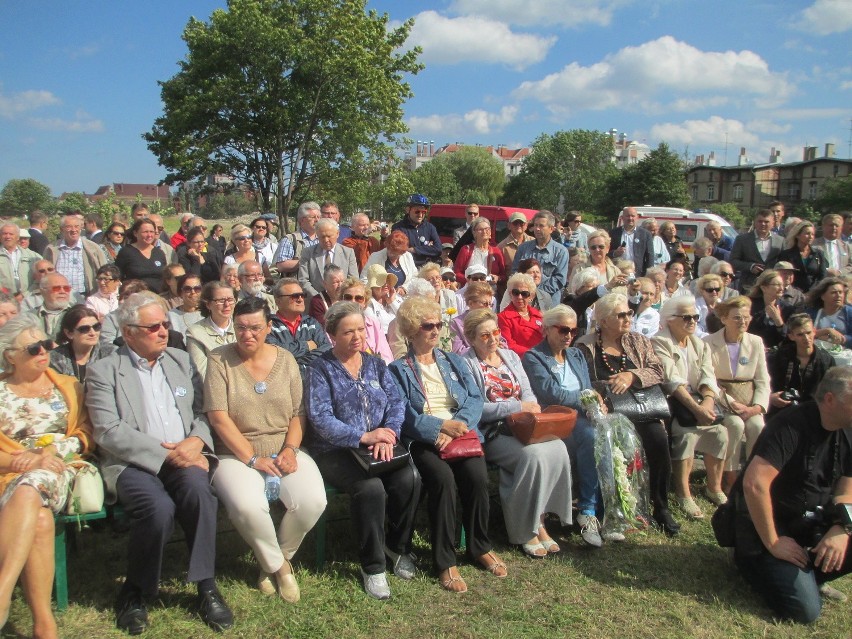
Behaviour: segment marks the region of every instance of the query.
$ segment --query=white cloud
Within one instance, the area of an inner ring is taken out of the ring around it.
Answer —
[[[449,18],[432,11],[426,11],[417,15],[407,43],[412,46],[418,45],[424,50],[421,59],[427,64],[452,64],[478,62],[503,64],[517,70],[522,70],[544,59],[550,49],[557,40],[555,36],[543,37],[531,34],[513,33],[506,24],[488,18],[471,16]]]
[[[723,106],[729,102],[729,97],[717,96],[715,97],[681,98],[676,100],[669,105],[671,110],[681,112],[691,112],[709,108]]]
[[[486,135],[501,130],[515,121],[519,108],[515,106],[506,106],[501,109],[499,113],[488,112],[481,109],[475,109],[463,114],[432,115],[423,117],[413,116],[407,120],[407,124],[412,134],[451,137],[461,135]]]
[[[844,32],[852,29],[852,4],[847,0],[816,0],[812,5],[801,12],[801,23],[796,25],[798,29],[821,36]]]
[[[795,120],[804,120],[825,119],[841,117],[847,117],[852,111],[848,108],[800,108],[796,109],[780,109],[772,111],[773,116],[779,118]]]
[[[49,91],[39,90],[30,90],[8,95],[0,93],[0,116],[11,119],[23,113],[30,112],[48,106],[60,104],[60,100]]]
[[[35,128],[48,131],[57,131],[75,133],[96,133],[103,132],[105,128],[103,121],[98,119],[93,118],[88,114],[82,111],[78,111],[73,120],[68,120],[60,118],[28,118],[28,123]]]
[[[721,104],[726,96],[763,98],[771,97],[775,104],[783,102],[793,89],[783,74],[771,72],[766,62],[756,53],[748,51],[705,52],[668,35],[637,46],[626,47],[589,66],[582,66],[575,62],[540,80],[523,82],[513,93],[514,97],[541,101],[555,114],[563,115],[582,110],[603,110],[617,106],[647,112],[663,110],[682,110],[689,102],[703,96],[704,104],[695,103],[696,108]]]
[[[847,90],[852,89],[852,81],[843,81],[840,85],[840,89],[845,90]]]
[[[485,16],[511,24],[526,26],[538,25],[575,27],[585,24],[605,26],[610,24],[614,11],[622,6],[629,4],[633,0],[535,0],[525,3],[520,8],[518,0],[455,0],[449,8],[457,14]]]

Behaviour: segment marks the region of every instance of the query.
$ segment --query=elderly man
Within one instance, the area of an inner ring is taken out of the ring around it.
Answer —
[[[315,231],[315,227],[321,216],[319,203],[309,201],[301,204],[298,209],[297,216],[298,231],[285,235],[280,241],[273,260],[281,277],[297,277],[299,268],[299,260],[304,249],[314,245],[318,242]]]
[[[250,297],[257,297],[265,300],[269,307],[271,313],[275,313],[277,309],[276,303],[272,295],[265,292],[264,283],[265,278],[262,267],[259,262],[252,260],[246,260],[239,265],[237,272],[240,285],[237,301]]]
[[[30,228],[29,226],[30,236],[30,249],[42,255],[48,246],[49,242],[45,234],[48,226],[48,215],[39,210],[32,212],[29,216]]]
[[[729,260],[738,274],[740,290],[747,291],[752,286],[759,275],[767,268],[771,268],[777,259],[778,254],[784,249],[784,238],[771,232],[775,218],[774,214],[769,208],[758,211],[754,220],[754,230],[739,234],[734,242]]]
[[[733,244],[733,240],[724,234],[721,224],[715,221],[711,221],[706,224],[704,231],[704,235],[713,242],[713,250],[711,255],[722,261],[728,261]]]
[[[274,290],[275,301],[279,310],[273,315],[271,331],[267,338],[266,342],[284,348],[294,356],[304,377],[307,366],[317,357],[331,348],[327,334],[318,321],[306,314],[306,305],[305,294],[298,280],[291,278],[283,278],[276,283]]]
[[[316,232],[318,243],[304,250],[299,261],[298,279],[308,297],[306,304],[310,304],[310,299],[324,291],[324,270],[326,266],[333,264],[341,268],[345,278],[360,276],[354,252],[351,248],[337,244],[339,232],[337,223],[333,219],[323,218],[316,223]]]
[[[195,216],[191,213],[188,212],[181,215],[181,223],[179,229],[171,236],[170,243],[172,248],[176,250],[180,246],[186,242],[186,232],[188,231],[190,222]]]
[[[501,250],[506,268],[506,279],[514,273],[513,265],[514,257],[519,247],[522,243],[535,239],[525,232],[529,221],[523,213],[516,212],[510,215],[507,224],[509,233],[501,242],[497,244],[497,248]]]
[[[165,547],[177,519],[184,531],[189,550],[188,581],[197,583],[198,609],[203,620],[216,631],[232,627],[233,616],[214,583],[217,501],[209,482],[216,464],[210,427],[202,411],[203,397],[202,380],[185,352],[167,347],[169,324],[159,300],[151,293],[138,293],[129,297],[118,310],[118,321],[125,344],[116,353],[91,365],[87,372],[86,402],[98,446],[103,475],[110,503],[118,499],[131,519],[127,575],[116,602],[117,626],[130,634],[141,634],[148,625],[146,601],[157,597]]]
[[[637,226],[638,214],[634,207],[625,207],[621,213],[622,225],[612,230],[610,234],[611,238],[609,257],[613,259],[627,259],[633,262],[635,266],[635,273],[637,277],[644,276],[646,270],[655,264],[654,258],[653,237],[646,229]]]
[[[654,218],[647,218],[642,222],[641,226],[651,234],[653,238],[653,266],[665,265],[672,259],[665,242],[659,234],[659,226],[658,221]]]
[[[108,261],[100,246],[82,237],[82,222],[77,215],[66,215],[60,219],[60,229],[61,235],[57,242],[47,247],[44,256],[53,262],[57,271],[65,276],[75,292],[85,295],[97,290],[97,284],[95,280],[97,270]]]
[[[439,262],[442,250],[441,241],[435,226],[426,220],[430,205],[428,198],[420,194],[413,194],[408,199],[406,210],[406,216],[400,221],[393,225],[392,230],[400,230],[409,238],[409,251],[413,256],[415,264],[418,268],[429,262]]]
[[[843,225],[843,217],[837,214],[827,214],[821,219],[822,237],[814,240],[812,246],[821,250],[826,256],[828,262],[827,275],[836,277],[852,273],[852,248],[841,236]]]
[[[5,223],[0,228],[0,286],[6,289],[10,294],[17,295],[23,294],[29,290],[33,281],[33,274],[34,266],[42,257],[31,249],[19,247],[20,229],[15,223]]]
[[[338,224],[339,232],[338,243],[343,243],[343,241],[350,237],[352,232],[349,226],[341,224],[340,221],[341,215],[337,204],[332,201],[324,201],[321,205],[321,217],[325,219],[330,219],[334,221]]]
[[[28,312],[38,316],[41,327],[45,333],[54,340],[58,339],[62,317],[71,305],[72,293],[72,288],[64,275],[53,271],[43,276],[38,284],[42,297],[42,303]]]
[[[826,583],[852,572],[852,553],[850,548],[852,500],[852,367],[835,367],[827,372],[810,401],[781,412],[767,424],[756,443],[741,482],[735,484],[730,496],[736,513],[734,561],[740,573],[763,598],[779,617],[801,623],[811,623],[819,617],[821,610],[820,591],[831,587]]]
[[[342,245],[353,250],[359,272],[363,269],[371,254],[380,250],[380,244],[377,238],[370,235],[372,226],[369,217],[364,213],[359,212],[352,216],[351,235],[342,241]]]
[[[569,259],[568,250],[562,245],[553,240],[551,235],[555,225],[555,217],[550,211],[541,210],[534,216],[532,221],[534,240],[525,242],[519,246],[512,264],[512,272],[517,272],[518,264],[525,259],[534,258],[539,262],[542,273],[541,284],[537,287],[556,299],[560,299],[566,284]]]
[[[471,226],[480,216],[479,206],[476,203],[467,205],[465,213],[465,224],[455,229],[453,233],[453,244],[455,245],[465,234],[471,227]],[[468,233],[468,239],[467,243],[471,243],[473,239],[472,233]]]

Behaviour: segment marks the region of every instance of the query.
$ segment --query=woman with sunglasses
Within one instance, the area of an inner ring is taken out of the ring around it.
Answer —
[[[33,618],[33,637],[57,637],[58,633],[51,605],[51,594],[54,577],[54,516],[64,511],[75,473],[74,462],[94,447],[92,431],[84,405],[81,385],[76,379],[58,373],[49,368],[49,351],[54,343],[40,330],[36,316],[25,314],[9,320],[0,330],[0,351],[4,373],[0,378],[0,629],[8,619],[13,591],[19,578]]]
[[[251,223],[252,239],[253,247],[257,253],[263,256],[267,264],[271,263],[278,247],[278,243],[270,235],[269,222],[261,217],[257,217]]]
[[[100,344],[100,333],[102,324],[96,312],[84,305],[75,305],[70,308],[62,318],[58,340],[59,346],[50,352],[50,366],[59,373],[77,378],[81,383],[85,382],[87,366],[92,363],[113,353],[118,348],[111,344]]]
[[[507,283],[507,292],[510,297],[510,305],[498,314],[498,322],[509,349],[521,356],[529,349],[540,342],[543,334],[542,315],[540,311],[532,305],[537,289],[533,280],[528,274],[516,273],[510,277]]]
[[[129,231],[136,239],[134,243],[126,245],[118,254],[115,261],[116,266],[120,269],[123,279],[139,279],[145,282],[151,290],[158,290],[160,285],[163,272],[167,265],[168,261],[164,252],[157,244],[159,237],[155,222],[147,218],[143,218],[136,221]]]
[[[96,273],[96,281],[98,285],[98,290],[86,299],[85,305],[97,313],[99,319],[102,320],[105,316],[114,311],[118,308],[118,291],[121,284],[121,274],[118,268],[113,264],[107,264],[100,267]]]
[[[452,318],[449,323],[449,330],[452,337],[452,352],[462,355],[468,351],[471,346],[465,335],[464,328],[464,321],[469,311],[477,309],[493,309],[494,292],[489,283],[482,281],[469,281],[464,288],[465,306],[466,310],[462,314]],[[501,336],[500,341],[500,348],[507,348],[505,340]]]
[[[784,341],[786,331],[785,324],[795,309],[782,299],[785,287],[783,280],[779,272],[772,269],[766,269],[757,278],[754,285],[748,293],[751,303],[751,321],[748,328],[748,332],[761,338],[766,349],[774,348]]]
[[[367,353],[377,355],[383,359],[389,365],[394,359],[386,334],[382,329],[379,321],[365,312],[364,316],[365,334],[364,346]],[[366,311],[368,300],[365,284],[359,279],[350,276],[340,287],[339,301],[354,302]]]
[[[559,545],[552,539],[545,526],[545,513],[554,513],[564,526],[571,523],[571,465],[567,449],[562,441],[554,440],[525,446],[505,428],[505,420],[510,414],[521,411],[539,413],[541,409],[519,358],[514,352],[501,347],[501,337],[496,314],[489,308],[469,310],[464,319],[464,333],[472,347],[464,356],[484,399],[483,413],[480,429],[485,439],[485,460],[500,467],[499,493],[509,542],[520,546],[524,553],[533,558],[541,558],[560,551]]]
[[[608,256],[611,240],[609,234],[603,230],[596,230],[590,234],[588,238],[589,260],[589,266],[595,268],[598,274],[598,283],[602,285],[612,280],[620,272],[612,261]]]
[[[733,267],[729,262],[723,261],[719,261],[710,268],[710,273],[718,275],[721,279],[723,287],[720,293],[720,301],[727,301],[740,294],[733,286],[735,275]]]
[[[670,402],[685,407],[694,418],[691,423],[681,424],[676,413],[671,423],[673,476],[676,499],[682,511],[692,518],[699,518],[702,513],[692,497],[689,483],[695,451],[702,453],[707,476],[704,494],[711,503],[719,505],[727,501],[721,485],[723,468],[726,459],[738,451],[742,432],[730,421],[725,425],[720,418],[720,409],[716,405],[716,398],[720,393],[713,368],[710,347],[697,336],[697,325],[700,315],[693,296],[682,296],[665,301],[661,310],[662,329],[651,341],[662,364],[666,381],[664,386]]]
[[[178,279],[177,288],[181,296],[181,304],[169,311],[168,318],[172,325],[172,329],[185,336],[188,328],[202,319],[200,307],[202,286],[200,276],[188,273]]]
[[[696,336],[701,337],[709,333],[715,332],[721,328],[721,322],[715,314],[716,305],[722,300],[721,296],[724,288],[724,282],[719,275],[709,273],[697,279],[696,289],[700,296],[694,301],[700,317],[697,325]]]
[[[270,279],[269,267],[269,263],[261,252],[255,249],[253,242],[253,236],[251,231],[245,224],[235,224],[231,230],[231,246],[226,253],[224,260],[224,264],[234,264],[238,265],[246,261],[257,261],[261,266],[266,279]]]
[[[484,456],[467,457],[449,462],[440,457],[439,452],[455,439],[473,430],[481,444],[484,440],[478,426],[482,413],[483,401],[478,387],[463,359],[454,353],[446,353],[438,348],[442,324],[440,304],[426,296],[406,298],[396,314],[400,332],[410,344],[407,354],[390,365],[391,372],[399,385],[405,404],[405,418],[402,429],[403,438],[411,442],[410,450],[427,492],[433,560],[441,587],[457,594],[468,590],[459,572],[455,550],[455,537],[458,526],[456,503],[457,490],[461,501],[462,519],[467,536],[467,552],[481,567],[496,577],[505,578],[508,573],[505,565],[494,552],[488,532],[489,520],[488,476]]]
[[[207,364],[209,353],[214,349],[234,342],[236,338],[232,321],[232,316],[236,302],[236,293],[231,287],[221,282],[209,282],[201,289],[200,306],[199,310],[203,319],[187,327],[185,338],[187,350],[193,363],[203,379],[206,374]]]
[[[629,308],[626,296],[618,293],[610,293],[599,300],[594,307],[597,330],[578,339],[578,348],[584,353],[594,388],[602,395],[609,393],[624,394],[630,389],[644,389],[663,382],[663,368],[648,337],[631,331],[631,323],[634,313]],[[652,517],[659,527],[670,536],[679,533],[679,526],[670,513],[668,499],[669,479],[671,472],[671,460],[669,452],[668,434],[662,420],[634,423],[648,460],[650,497],[653,510]]]
[[[126,227],[123,223],[113,222],[107,229],[103,237],[104,240],[101,247],[109,263],[114,263],[117,256],[124,246],[126,241]]]

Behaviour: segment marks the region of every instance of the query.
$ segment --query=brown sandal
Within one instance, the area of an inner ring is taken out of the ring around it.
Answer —
[[[467,586],[466,584],[460,575],[456,566],[453,566],[445,570],[447,577],[446,579],[441,579],[439,575],[439,581],[442,587],[446,590],[455,593],[462,593],[467,592]],[[456,570],[456,576],[451,575],[451,571],[454,567]],[[461,584],[457,589],[456,584]]]
[[[489,551],[489,552],[479,557],[477,561],[487,571],[498,578],[506,578],[508,575],[507,566],[495,555],[493,551]]]

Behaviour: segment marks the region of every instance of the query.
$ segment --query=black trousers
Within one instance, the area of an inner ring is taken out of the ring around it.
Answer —
[[[668,434],[663,423],[659,421],[635,424],[648,462],[649,468],[649,486],[651,502],[654,514],[663,509],[668,509],[668,496],[672,466]]]
[[[411,464],[393,472],[370,478],[356,461],[348,449],[339,449],[318,456],[315,460],[324,480],[337,489],[351,495],[350,515],[359,546],[359,559],[363,571],[367,574],[377,574],[385,571],[386,563],[384,547],[398,554],[411,552],[411,541],[416,511],[420,499],[421,480],[416,468]],[[387,534],[384,526],[387,518]]]
[[[441,460],[434,446],[414,442],[411,447],[411,454],[423,480],[423,484],[428,494],[428,506],[434,566],[440,572],[457,564],[454,545],[457,526],[457,490],[461,501],[464,526],[466,530],[468,553],[476,558],[492,550],[493,546],[488,536],[489,502],[487,469],[484,457],[473,457],[449,463]]]
[[[195,582],[214,577],[217,505],[217,500],[211,487],[208,472],[196,467],[181,469],[165,464],[157,475],[131,465],[119,475],[116,486],[118,498],[130,518],[130,534],[128,554],[127,585],[138,589],[145,597],[155,597],[158,592],[164,549],[173,532],[175,519],[179,522],[185,534],[189,552],[188,581]]]

